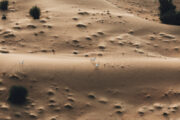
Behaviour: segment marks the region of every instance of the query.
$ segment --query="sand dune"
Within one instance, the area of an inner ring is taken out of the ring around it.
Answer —
[[[10,9],[7,13],[7,20],[1,20],[0,35],[0,120],[30,120],[34,119],[39,120],[70,120],[74,119],[79,120],[155,120],[163,119],[168,120],[179,120],[180,94],[179,88],[180,70],[180,26],[165,25],[157,21],[157,16],[153,16],[150,11],[152,10],[154,3],[150,3],[127,0],[118,1],[114,0],[37,0],[33,1],[15,0],[15,2],[10,2]],[[28,103],[21,106],[14,105],[7,102],[8,92],[12,85],[23,85],[29,90]],[[28,11],[34,5],[38,5],[42,11],[42,15],[40,20],[34,20],[28,15]],[[146,13],[137,12],[142,10],[147,5]],[[149,20],[143,19],[147,16]],[[138,8],[137,5],[142,6]],[[178,1],[175,2],[179,5]]]
[[[52,116],[51,110],[57,111],[53,113],[59,120],[62,116],[61,115],[69,116],[67,119],[77,118],[78,119],[116,119],[129,119],[135,116],[139,119],[151,118],[158,119],[161,115],[163,118],[163,113],[166,112],[170,114],[178,116],[178,110],[174,113],[167,109],[169,107],[175,105],[179,106],[178,100],[179,96],[179,78],[180,66],[178,58],[119,58],[113,59],[108,57],[102,58],[98,58],[94,61],[89,58],[74,57],[65,55],[55,56],[33,55],[14,54],[10,55],[0,55],[2,59],[0,72],[2,73],[3,85],[6,87],[17,84],[26,86],[30,92],[30,98],[35,106],[27,110],[27,113],[21,112],[22,117],[26,117],[26,114],[30,114],[32,111],[36,113],[36,117],[42,119],[41,113],[37,114],[39,106],[43,106],[43,114],[49,117]],[[71,104],[74,110],[64,110],[63,106],[67,104]],[[53,105],[47,102],[52,99],[57,103]],[[13,112],[14,105],[8,109],[9,112]],[[3,95],[5,96],[8,94],[5,88]],[[158,111],[158,105],[163,107]],[[60,106],[60,110],[54,110]],[[107,112],[107,114],[102,116],[100,116]],[[48,97],[49,93],[53,94]],[[6,97],[1,99],[5,100]],[[24,109],[22,107],[20,111]]]

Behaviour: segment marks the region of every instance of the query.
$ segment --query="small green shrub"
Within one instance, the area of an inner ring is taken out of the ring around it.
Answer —
[[[35,19],[39,19],[41,14],[41,11],[39,7],[35,6],[34,6],[30,9],[29,14]]]
[[[0,10],[5,10],[3,11],[8,10],[9,1],[7,0],[2,0],[0,3]]]
[[[26,88],[22,86],[13,86],[10,88],[8,101],[14,104],[22,104],[26,102],[26,97],[28,96],[28,92]]]

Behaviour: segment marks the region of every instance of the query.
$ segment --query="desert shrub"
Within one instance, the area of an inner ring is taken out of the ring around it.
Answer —
[[[0,10],[8,10],[9,1],[7,0],[2,0],[0,3]]]
[[[26,102],[26,98],[28,94],[28,92],[26,88],[22,86],[13,86],[10,88],[8,101],[14,104],[22,104]]]
[[[174,12],[170,11],[160,16],[160,19],[162,23],[176,25],[180,25],[180,12]]]
[[[162,23],[176,25],[180,25],[180,12],[178,12],[176,11],[176,7],[173,3],[172,0],[159,0],[160,5],[159,9],[160,13],[160,19]]]
[[[176,8],[175,4],[174,6],[172,0],[159,0],[160,6],[159,8],[160,12],[161,16],[162,15],[170,11],[173,12],[175,12]]]
[[[34,6],[30,9],[29,14],[35,19],[39,19],[41,14],[41,11],[39,7],[35,6]]]
[[[7,18],[5,14],[3,14],[1,18],[2,20],[6,20]]]

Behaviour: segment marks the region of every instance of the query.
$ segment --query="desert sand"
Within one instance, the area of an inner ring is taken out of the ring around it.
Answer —
[[[1,20],[0,25],[0,120],[180,120],[180,58],[180,26],[161,24],[157,18],[158,12],[158,5],[157,1],[153,2],[146,0],[143,2],[128,0],[32,0],[26,1],[22,0],[14,0],[10,2],[9,10],[5,13],[7,16],[7,20]],[[21,85],[27,88],[29,93],[27,105],[14,105],[7,102],[10,87],[14,85]],[[30,8],[35,5],[39,6],[43,12],[40,20],[33,20],[28,13]],[[180,4],[178,0],[175,0],[178,9]],[[5,14],[1,10],[0,15]],[[150,6],[146,7],[145,3]],[[141,11],[146,8],[145,12]]]

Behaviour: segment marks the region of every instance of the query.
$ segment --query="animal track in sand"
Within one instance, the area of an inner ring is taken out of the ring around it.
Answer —
[[[21,30],[23,28],[21,26],[17,26],[17,25],[12,28],[16,30]]]
[[[106,48],[106,46],[104,45],[99,45],[98,48],[102,50],[105,50]]]
[[[33,119],[37,119],[38,117],[38,115],[37,114],[33,112],[29,112],[29,117]]]
[[[42,30],[37,33],[41,34],[45,34],[45,31],[42,31]]]
[[[100,35],[104,35],[104,32],[96,32]]]
[[[45,28],[52,29],[54,27],[51,25],[46,24],[42,26]]]
[[[9,111],[10,107],[7,103],[0,103],[0,110],[5,111]]]
[[[92,37],[97,38],[98,36],[99,35],[93,34]]]
[[[121,115],[122,114],[126,111],[122,110],[116,110],[116,113]]]
[[[159,33],[160,36],[164,38],[173,39],[175,39],[175,36],[165,33]]]
[[[118,45],[123,46],[124,46],[126,42],[124,41],[120,41],[119,40]]]
[[[164,108],[164,105],[160,103],[155,103],[153,104],[154,108],[159,110]]]
[[[65,108],[69,110],[73,109],[74,108],[71,103],[65,103],[64,105],[64,109]]]
[[[20,80],[21,78],[19,75],[15,74],[10,74],[8,75],[9,79],[16,80]]]
[[[73,53],[74,54],[76,55],[80,53],[76,50],[74,50]]]
[[[38,36],[38,32],[37,34],[35,31],[34,36]]]
[[[78,44],[79,42],[79,40],[72,40],[73,43]]]
[[[55,91],[51,89],[48,89],[47,94],[47,95],[52,96],[55,94]]]
[[[103,104],[107,104],[108,103],[108,99],[103,97],[102,97],[98,99],[98,102]]]
[[[87,28],[87,26],[83,24],[77,24],[76,27],[81,28]]]
[[[88,36],[84,38],[87,40],[92,40],[92,38]]]
[[[88,98],[92,99],[96,99],[96,97],[94,93],[89,93],[88,96]]]
[[[149,35],[149,40],[153,41],[157,39],[157,36],[153,35]]]
[[[137,112],[140,116],[144,116],[150,114],[148,113],[160,115],[164,117],[167,117],[172,114],[176,114],[178,109],[179,109],[179,104],[167,104],[155,103],[152,105],[139,107],[139,110],[138,108]]]
[[[125,113],[126,112],[125,109],[121,103],[115,103],[113,106],[114,110],[115,108],[115,113],[121,115]]]
[[[6,38],[13,38],[17,36],[15,34],[11,32],[11,33],[4,34],[3,37]]]
[[[45,109],[44,107],[39,107],[37,108],[38,114],[40,114],[44,113]]]
[[[78,21],[80,19],[78,18],[72,18],[74,21]]]
[[[84,15],[82,16],[86,15],[90,15],[89,14],[88,12],[78,12],[79,15]]]
[[[175,52],[176,51],[179,51],[180,49],[179,47],[174,47]]]
[[[75,98],[72,97],[68,97],[67,100],[71,102],[75,102]]]
[[[14,117],[19,118],[21,118],[22,117],[22,113],[20,112],[15,112],[14,115]]]
[[[140,54],[144,54],[145,52],[144,51],[139,49],[135,49],[134,52],[136,52]]]
[[[142,116],[145,114],[145,109],[144,108],[140,108],[138,111],[138,113],[141,117]]]
[[[28,27],[26,28],[33,29],[37,28],[37,26],[31,24],[26,26]]]
[[[44,19],[42,19],[41,18],[40,23],[46,23],[48,22]]]
[[[7,54],[11,52],[8,50],[4,50],[0,49],[0,53]]]
[[[121,109],[122,107],[122,105],[120,104],[114,104],[114,108],[117,109]]]

